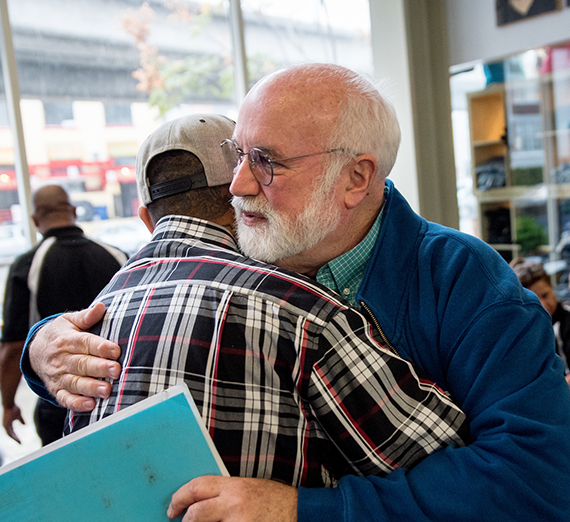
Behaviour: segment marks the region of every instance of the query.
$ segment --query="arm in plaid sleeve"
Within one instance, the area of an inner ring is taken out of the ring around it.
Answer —
[[[456,447],[463,446],[469,438],[468,424],[464,413],[433,383],[419,379],[411,365],[377,343],[371,335],[371,328],[360,314],[352,310],[343,310],[335,315],[322,334],[319,358],[313,362],[308,394],[309,401],[323,428],[353,468],[347,473],[382,476],[400,467],[410,468],[432,452],[449,446]]]

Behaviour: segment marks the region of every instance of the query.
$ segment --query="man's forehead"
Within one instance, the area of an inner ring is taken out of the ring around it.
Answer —
[[[321,143],[325,131],[329,129],[325,118],[309,107],[300,107],[294,106],[289,110],[282,104],[269,101],[257,105],[250,103],[243,105],[238,116],[233,137],[237,144],[248,149],[255,147],[276,155],[289,153],[292,148],[295,152],[305,148],[309,150]]]
[[[290,134],[290,123],[287,119],[277,117],[273,114],[265,107],[257,107],[252,110],[244,105],[238,116],[234,130],[233,139],[239,145],[248,149],[255,147],[263,150],[269,153],[277,153],[292,139]]]

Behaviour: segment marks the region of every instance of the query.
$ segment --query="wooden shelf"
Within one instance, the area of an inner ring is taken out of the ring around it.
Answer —
[[[534,200],[546,200],[551,193],[549,193],[550,187],[544,184],[527,186],[523,185],[496,188],[485,191],[478,190],[474,190],[474,194],[481,203],[489,202],[506,201],[523,199]],[[556,186],[557,191],[559,186]]]
[[[507,144],[501,139],[497,140],[479,141],[472,142],[472,147],[477,148],[490,147],[500,145],[504,146]]]
[[[523,78],[489,85],[486,89],[467,94],[470,127],[472,180],[478,207],[478,222],[479,236],[485,240],[508,261],[518,255],[528,255],[532,253],[549,257],[549,261],[556,261],[559,257],[555,250],[562,234],[570,225],[570,183],[553,183],[557,180],[570,181],[564,165],[570,162],[570,68],[548,74],[541,74],[537,67],[535,76],[512,67],[510,76],[527,76]],[[501,185],[504,179],[504,187],[480,190],[477,182]],[[523,246],[517,243],[518,232]],[[531,232],[523,237],[522,230]],[[498,163],[495,169],[492,163],[495,159]],[[482,168],[489,163],[489,169]]]
[[[566,136],[570,136],[570,128],[566,128],[562,129],[557,129],[545,131],[539,133],[538,136],[545,138],[549,138],[553,137],[556,138]]]

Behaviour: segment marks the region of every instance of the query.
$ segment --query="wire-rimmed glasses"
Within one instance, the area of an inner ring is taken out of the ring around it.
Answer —
[[[258,182],[262,185],[267,186],[272,183],[274,174],[273,166],[285,161],[297,159],[340,151],[346,150],[342,148],[337,148],[319,152],[286,158],[272,159],[262,150],[258,148],[253,148],[246,152],[241,149],[232,139],[226,139],[221,144],[224,156],[229,167],[233,169],[234,173],[243,160],[247,155],[250,169]]]

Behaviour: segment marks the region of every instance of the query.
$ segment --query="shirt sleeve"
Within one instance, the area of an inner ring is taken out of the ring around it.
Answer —
[[[461,447],[469,440],[469,432],[465,414],[432,382],[419,378],[411,364],[384,348],[374,340],[371,328],[360,314],[350,309],[337,314],[324,331],[319,352],[320,358],[313,363],[308,395],[309,401],[323,428],[352,467],[352,473],[381,476],[401,467],[411,467],[433,452],[448,447]]]
[[[29,346],[38,330],[48,322],[63,314],[57,314],[44,319],[32,326],[27,336],[20,363],[20,368],[25,379],[29,387],[40,397],[56,405],[58,404],[54,397],[48,392],[44,384],[31,366],[29,356]]]

